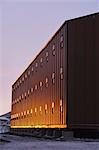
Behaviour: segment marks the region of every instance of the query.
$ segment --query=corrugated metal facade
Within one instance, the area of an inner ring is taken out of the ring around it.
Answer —
[[[99,101],[98,86],[99,88],[99,68],[98,70],[99,64],[99,42],[98,44],[99,36],[99,13],[91,15],[71,20],[65,22],[62,26],[52,38],[45,47],[34,60],[19,78],[12,87],[12,101],[11,124],[11,128],[28,128],[28,127],[32,128],[36,127],[47,128],[93,128],[99,127],[99,116],[98,118],[99,111],[98,107]]]
[[[99,116],[99,110],[97,107],[99,104],[99,75],[99,46],[99,27],[98,29],[99,23],[99,14],[94,14],[96,15],[91,15],[87,17],[83,17],[83,18],[71,21],[69,21],[68,26],[68,126],[69,128],[73,127],[80,128],[92,128],[99,127],[99,119],[98,114]]]
[[[65,61],[66,53],[66,37],[66,25],[60,29],[60,30],[51,40],[30,65],[27,69],[15,83],[13,86],[13,90],[12,95],[13,95],[12,102],[12,115],[11,126],[14,127],[36,127],[57,128],[62,128],[67,126],[66,123],[66,83],[66,67]]]

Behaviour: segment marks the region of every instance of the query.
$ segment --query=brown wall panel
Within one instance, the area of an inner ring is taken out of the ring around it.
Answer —
[[[99,65],[99,58],[97,58],[96,54],[98,50],[99,46],[96,41],[99,33],[98,32],[99,28],[95,26],[99,25],[99,15],[91,15],[93,16],[84,17],[76,20],[70,21],[69,20],[68,27],[68,127],[73,128],[95,128],[96,124],[96,120],[99,122],[99,118],[98,117],[96,118],[96,105],[99,105],[98,101],[96,102],[96,91],[98,90],[98,86],[96,86],[96,82],[98,82],[99,80],[96,81],[96,74],[99,72],[97,67],[95,66]],[[99,100],[99,95],[97,95],[97,97]],[[97,28],[97,34],[95,31]],[[99,124],[96,125],[99,126]],[[97,19],[97,24],[96,22]],[[96,45],[98,46],[97,48]]]

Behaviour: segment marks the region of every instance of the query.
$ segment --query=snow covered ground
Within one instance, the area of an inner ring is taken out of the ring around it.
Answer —
[[[3,142],[5,143],[0,142],[0,150],[99,150],[99,140],[87,140],[89,139],[85,140],[75,139],[69,140],[69,139],[64,141],[52,140],[46,140],[42,138],[43,139],[38,139],[31,137],[24,137],[12,135],[3,135],[2,139],[4,139],[9,141],[11,142]]]

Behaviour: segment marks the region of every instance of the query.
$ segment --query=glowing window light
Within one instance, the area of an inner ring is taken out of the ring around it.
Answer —
[[[40,87],[42,87],[43,83],[41,81],[40,83]]]
[[[38,67],[38,63],[35,64],[36,68]]]
[[[28,89],[28,97],[30,92]]]
[[[24,77],[22,77],[22,81],[24,81]]]
[[[19,102],[21,100],[21,96],[19,96]]]
[[[20,85],[22,82],[20,78],[20,80]]]
[[[33,73],[34,69],[33,66],[31,70],[32,70]]]
[[[33,92],[33,88],[31,88],[31,92]]]
[[[24,96],[22,93],[22,98],[23,100]]]
[[[19,82],[17,84],[19,87]]]
[[[55,106],[55,103],[53,101],[52,103],[52,108],[56,107]]]
[[[32,108],[30,111],[31,115],[33,112]]]
[[[40,113],[42,111],[42,107],[40,105]]]
[[[37,85],[35,85],[35,90],[37,90]]]
[[[26,96],[26,91],[25,93],[25,98]]]
[[[41,64],[43,62],[43,58],[41,58],[40,61]]]
[[[60,74],[64,73],[63,72],[63,67],[60,67]]]
[[[48,52],[46,52],[46,57],[48,57]]]
[[[60,111],[63,112],[63,108],[62,105]]]
[[[27,78],[27,74],[25,74],[25,78]]]
[[[29,114],[29,110],[27,110],[27,114]]]
[[[46,103],[45,105],[45,109],[46,111],[48,107]]]
[[[28,75],[30,75],[30,69],[28,72]]]
[[[46,85],[47,88],[48,86],[48,78],[45,79]]]
[[[63,79],[63,75],[62,73],[60,77],[61,79],[62,81]]]
[[[52,49],[53,51],[55,48],[55,44],[53,44]]]
[[[55,73],[52,73],[52,79],[56,78],[55,77]]]
[[[62,106],[62,100],[60,100],[60,106]]]
[[[35,113],[37,113],[37,108],[35,106]]]
[[[63,35],[61,35],[60,40],[60,42],[63,42],[64,38]]]
[[[46,83],[48,83],[48,78],[45,79]]]
[[[15,86],[17,89],[17,84]]]
[[[52,53],[54,57],[55,55],[55,44],[53,44],[52,49]]]

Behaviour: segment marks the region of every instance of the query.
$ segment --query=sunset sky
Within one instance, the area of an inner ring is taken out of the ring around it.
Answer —
[[[37,54],[41,50],[51,37],[64,22],[66,20],[73,18],[90,14],[97,12],[99,12],[99,0],[0,0],[0,115],[7,112],[11,110],[11,86],[35,57]]]

